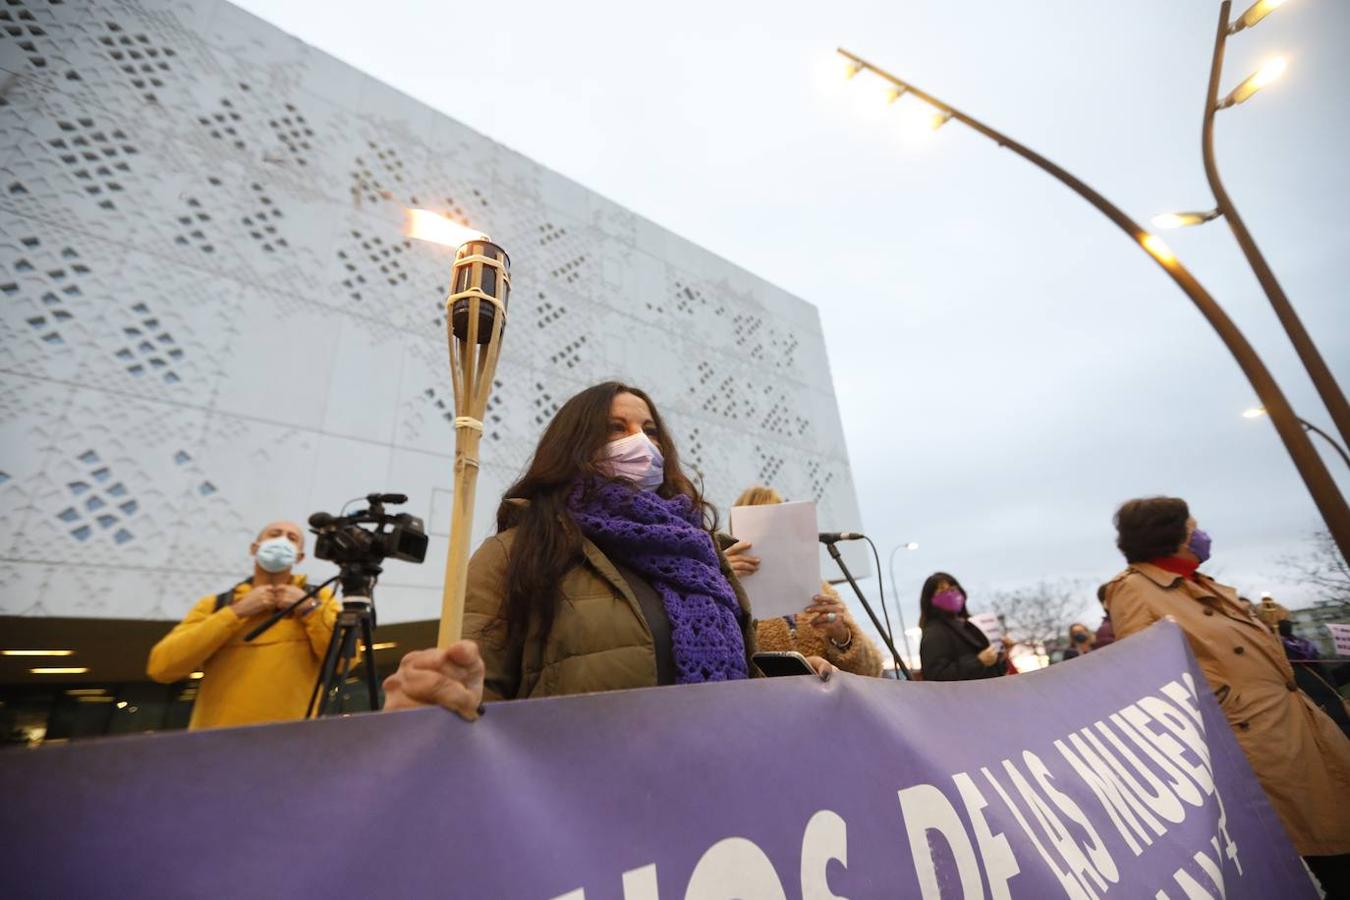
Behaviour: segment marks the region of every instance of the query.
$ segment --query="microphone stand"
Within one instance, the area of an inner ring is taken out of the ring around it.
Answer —
[[[887,634],[876,614],[864,595],[845,563],[835,541],[828,541],[827,545],[829,553],[836,563],[865,609],[869,616],[881,640],[890,652],[897,671],[903,675],[905,681],[912,680],[911,674],[903,661],[891,639]]]

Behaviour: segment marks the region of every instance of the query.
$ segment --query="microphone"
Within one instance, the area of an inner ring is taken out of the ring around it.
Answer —
[[[818,534],[818,540],[824,544],[832,544],[841,541],[847,541],[865,539],[865,535],[861,533],[851,532],[822,532]]]
[[[400,493],[373,493],[367,495],[366,500],[370,503],[391,504],[396,505],[408,502],[408,495]]]
[[[325,512],[317,512],[308,517],[308,523],[313,529],[320,530],[329,526],[333,522],[335,517]]]

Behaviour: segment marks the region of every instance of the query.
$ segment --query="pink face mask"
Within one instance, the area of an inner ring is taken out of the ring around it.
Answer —
[[[642,431],[607,444],[603,450],[600,465],[614,477],[630,480],[646,491],[655,491],[664,482],[663,456],[656,444]]]
[[[965,597],[958,589],[949,589],[936,593],[932,598],[931,602],[934,607],[953,614],[958,613],[964,608]]]

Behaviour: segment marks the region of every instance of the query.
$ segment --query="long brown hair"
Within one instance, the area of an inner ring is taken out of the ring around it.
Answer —
[[[508,564],[505,609],[506,636],[509,641],[524,640],[533,618],[538,618],[540,639],[549,634],[561,599],[558,588],[563,575],[581,560],[582,536],[567,511],[567,497],[577,483],[608,476],[595,464],[601,450],[610,439],[609,426],[614,397],[625,392],[646,402],[657,430],[653,438],[664,456],[664,480],[656,493],[667,499],[684,494],[702,514],[705,527],[711,531],[717,526],[716,511],[704,501],[701,490],[681,471],[677,448],[651,398],[640,389],[611,380],[586,389],[567,400],[550,421],[523,476],[505,492],[497,516],[497,530],[518,529]]]

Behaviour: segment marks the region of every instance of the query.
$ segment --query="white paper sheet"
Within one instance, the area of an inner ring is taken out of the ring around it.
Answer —
[[[989,640],[991,645],[998,650],[1003,650],[1002,640],[1003,632],[1002,626],[996,613],[990,612],[971,614],[969,621],[983,632]]]
[[[810,500],[769,505],[734,507],[730,514],[730,527],[735,538],[752,543],[748,553],[760,559],[759,570],[741,580],[750,602],[753,615],[759,620],[798,613],[811,604],[811,598],[820,591],[821,579],[818,549],[818,530],[816,504]]]

